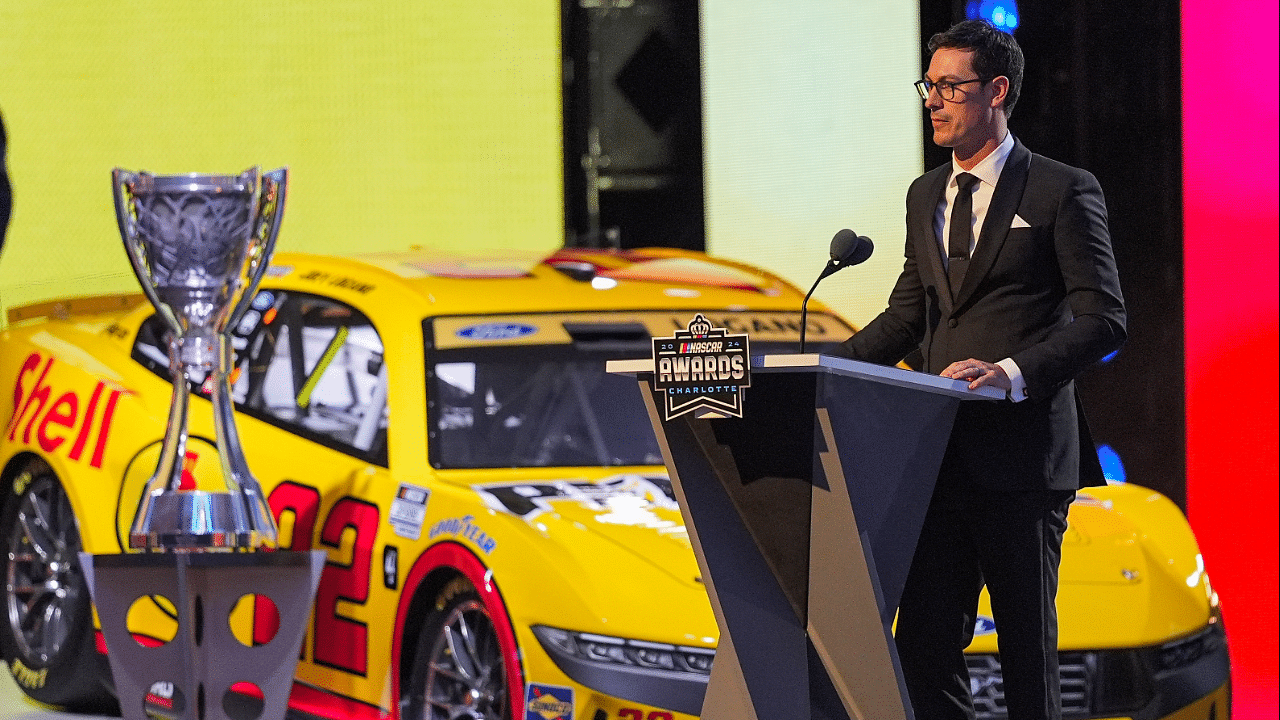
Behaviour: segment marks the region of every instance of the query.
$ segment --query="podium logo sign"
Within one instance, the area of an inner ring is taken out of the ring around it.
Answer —
[[[686,331],[676,331],[673,337],[653,339],[654,376],[653,388],[663,394],[666,421],[691,412],[701,411],[704,416],[742,417],[743,398],[746,388],[750,386],[750,368],[748,335],[728,335],[723,328],[714,328],[701,313],[688,323]]]

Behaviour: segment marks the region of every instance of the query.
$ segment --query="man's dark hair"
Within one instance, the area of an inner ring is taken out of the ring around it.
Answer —
[[[954,25],[945,32],[935,34],[927,41],[930,54],[941,48],[968,50],[974,51],[973,70],[985,81],[1004,75],[1009,81],[1009,88],[1002,108],[1007,118],[1019,98],[1025,63],[1022,50],[1013,36],[996,28],[985,20],[967,20]]]

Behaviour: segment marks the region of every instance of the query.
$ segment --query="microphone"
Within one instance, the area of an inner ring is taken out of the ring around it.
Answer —
[[[860,264],[870,257],[874,248],[872,241],[868,237],[858,235],[850,229],[842,229],[835,234],[830,245],[830,259],[803,300],[800,333],[800,353],[804,354],[807,323],[807,303],[818,285],[823,279],[845,267]]]
[[[873,242],[865,236],[859,236],[851,230],[843,229],[836,233],[832,240],[830,248],[830,260],[824,269],[820,279],[848,266],[860,264],[868,259],[873,251]]]

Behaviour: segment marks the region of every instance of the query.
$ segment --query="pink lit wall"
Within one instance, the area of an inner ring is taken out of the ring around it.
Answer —
[[[1277,329],[1280,259],[1277,217],[1278,178],[1277,5],[1273,0],[1184,0],[1182,5],[1186,370],[1188,516],[1199,538],[1208,572],[1223,601],[1232,648],[1236,694],[1235,719],[1277,718],[1277,429],[1280,364]]]

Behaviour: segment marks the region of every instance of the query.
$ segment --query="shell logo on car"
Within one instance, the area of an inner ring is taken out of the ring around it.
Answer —
[[[22,443],[34,442],[46,453],[62,451],[69,460],[78,462],[84,459],[93,469],[101,467],[117,403],[122,393],[120,389],[108,388],[104,381],[97,381],[86,399],[74,390],[64,390],[46,382],[56,358],[33,352],[27,356],[14,383],[13,395],[15,412],[10,417],[6,433],[9,441],[15,441],[20,431]]]

